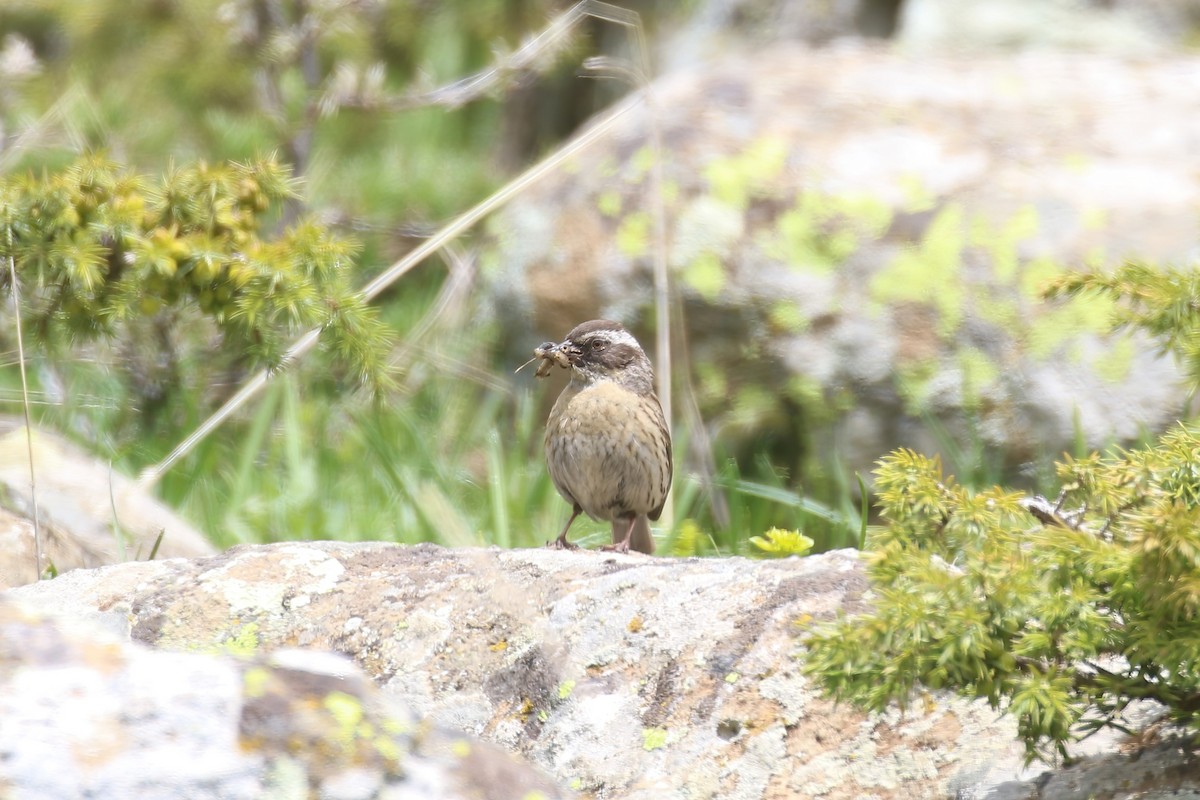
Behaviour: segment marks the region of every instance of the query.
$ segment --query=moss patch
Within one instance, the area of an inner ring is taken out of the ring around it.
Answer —
[[[1097,375],[1103,380],[1113,383],[1123,382],[1129,378],[1130,372],[1137,354],[1132,340],[1126,335],[1111,341],[1110,346],[1106,353],[1096,359],[1093,366]]]
[[[1044,359],[1067,347],[1082,334],[1103,334],[1110,329],[1116,305],[1107,297],[1091,294],[1072,298],[1071,303],[1049,309],[1031,323],[1028,333],[1028,344],[1031,355],[1039,359]]]
[[[634,212],[625,217],[618,228],[615,238],[617,246],[621,253],[631,258],[638,258],[648,253],[651,218],[646,212]]]
[[[812,192],[801,192],[792,207],[779,216],[773,231],[761,240],[764,252],[798,270],[823,274],[832,273],[866,241],[882,236],[892,220],[892,212],[881,200],[865,195],[830,196]]]
[[[885,304],[907,301],[929,303],[939,311],[938,332],[947,339],[957,330],[964,316],[963,304],[965,292],[960,269],[963,251],[967,241],[962,207],[956,204],[948,204],[937,214],[921,242],[915,246],[902,252],[884,269],[876,274],[871,283],[871,295],[875,301]]]
[[[704,170],[704,175],[714,196],[724,202],[739,208],[745,208],[753,196],[770,195],[769,186],[774,178],[780,174],[785,164],[788,150],[787,142],[778,137],[762,137],[740,153],[711,161]]]
[[[681,277],[685,285],[693,290],[707,301],[712,302],[716,300],[726,286],[726,278],[725,269],[718,256],[711,252],[703,252],[684,267]]]

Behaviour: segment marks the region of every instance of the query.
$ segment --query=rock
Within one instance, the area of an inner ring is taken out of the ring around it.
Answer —
[[[939,50],[970,52],[991,49],[1070,49],[1119,54],[1159,55],[1166,50],[1187,48],[1200,28],[1200,3],[1195,0],[1011,0],[1001,3],[990,0],[708,0],[698,0],[676,24],[657,28],[671,30],[656,43],[660,61],[670,70],[711,59],[713,54],[760,48],[771,43],[788,42],[816,46],[860,38],[888,38],[916,56]]]
[[[1002,785],[1007,797],[1035,797],[1037,769],[1024,771],[1014,723],[983,705],[936,693],[917,711],[865,715],[822,699],[801,672],[799,636],[811,620],[862,608],[866,578],[852,550],[778,561],[652,558],[538,550],[506,551],[375,544],[289,543],[239,547],[213,558],[127,564],[70,573],[7,593],[12,600],[62,616],[121,621],[132,639],[175,659],[182,652],[232,651],[261,660],[277,650],[296,647],[340,652],[426,723],[486,739],[547,769],[562,784],[600,797],[649,798],[870,797],[985,797]],[[1111,771],[1124,762],[1114,746],[1095,760]],[[1081,785],[1070,771],[1052,774],[1070,785]]]
[[[976,51],[987,48],[1055,48],[1146,55],[1160,54],[1164,48],[1185,46],[1200,21],[1200,5],[1193,0],[1156,0],[1152,2],[1120,0],[1009,0],[1001,4],[984,0],[906,0],[901,7],[897,38],[902,45],[916,52],[947,48]]]
[[[859,0],[702,0],[693,4],[690,12],[675,25],[659,25],[660,38],[655,47],[667,70],[689,67],[710,59],[714,53],[781,42],[791,42],[817,46],[841,39],[860,36],[881,37],[892,35],[896,25],[896,10],[882,3]]]
[[[565,798],[548,779],[493,746],[418,724],[404,706],[379,690],[345,658],[321,652],[282,649],[252,660],[206,654],[150,650],[70,619],[54,619],[0,597],[0,783],[5,797],[72,800],[81,797],[148,800],[318,797],[342,800],[377,797],[392,800]],[[140,571],[139,565],[121,565],[123,571]]]
[[[60,436],[44,430],[34,430],[33,447],[44,561],[60,573],[80,567],[94,567],[125,560],[149,557],[161,532],[162,536],[156,558],[209,556],[217,551],[202,533],[132,481]],[[24,426],[9,425],[0,430],[0,590],[37,580],[28,452]]]
[[[731,445],[783,454],[779,466],[801,476],[807,454],[835,454],[851,470],[867,474],[877,457],[899,446],[942,453],[952,470],[983,465],[1006,479],[1075,447],[1133,441],[1176,420],[1187,399],[1178,366],[1141,335],[1107,335],[1111,306],[1101,299],[1043,302],[1038,288],[1063,269],[1110,265],[1127,258],[1186,265],[1196,258],[1200,193],[1200,59],[1028,53],[1013,57],[914,58],[862,47],[763,50],[665,76],[652,85],[664,149],[670,269],[684,312],[676,321],[676,346],[686,336],[693,372],[676,355],[676,388],[693,387],[708,424]],[[602,315],[622,320],[645,337],[651,310],[651,155],[645,105],[632,109],[569,169],[541,180],[495,219],[496,243],[484,273],[515,365],[540,341],[560,337],[578,321]]]

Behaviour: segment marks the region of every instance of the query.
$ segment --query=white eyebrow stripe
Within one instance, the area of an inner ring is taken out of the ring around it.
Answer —
[[[585,343],[597,337],[603,337],[613,344],[624,344],[628,346],[636,347],[640,349],[640,346],[635,338],[628,331],[620,330],[597,330],[586,334],[579,339],[579,343]]]

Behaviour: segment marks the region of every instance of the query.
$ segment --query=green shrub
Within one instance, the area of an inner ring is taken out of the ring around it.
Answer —
[[[365,305],[352,284],[354,245],[314,222],[301,219],[276,236],[285,204],[294,194],[288,169],[269,159],[252,164],[190,165],[152,179],[133,174],[105,159],[93,155],[55,174],[7,178],[0,182],[0,292],[11,290],[10,257],[21,285],[21,309],[29,330],[50,349],[98,339],[150,339],[151,363],[178,359],[178,337],[188,335],[237,364],[277,366],[284,350],[299,332],[320,326],[325,345],[357,379],[378,387],[384,382],[383,361],[387,339],[373,309]],[[126,358],[128,384],[136,396],[140,365]]]
[[[1200,732],[1200,426],[1183,421],[1146,447],[1062,461],[1056,466],[1061,489],[1053,501],[994,488],[971,492],[943,473],[939,460],[902,449],[880,461],[875,484],[883,526],[871,530],[867,539],[873,610],[816,627],[809,638],[806,668],[832,697],[874,710],[909,700],[919,685],[982,699],[1014,716],[1029,758],[1065,752],[1069,740],[1104,726],[1120,724],[1119,715],[1134,699],[1153,699],[1163,704],[1170,718]],[[1128,265],[1109,275],[1068,275],[1050,286],[1049,295],[1101,292],[1118,301],[1117,325],[1131,325],[1152,333],[1197,376],[1200,280],[1192,273]]]

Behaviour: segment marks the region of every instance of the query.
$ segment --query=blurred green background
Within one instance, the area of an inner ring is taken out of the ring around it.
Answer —
[[[482,199],[628,90],[622,84],[579,77],[589,56],[627,57],[630,39],[621,27],[589,19],[566,41],[480,95],[432,105],[424,93],[496,64],[570,4],[545,0],[478,0],[359,2],[287,0],[10,0],[0,7],[0,122],[3,126],[0,171],[5,176],[38,176],[62,169],[83,154],[98,153],[143,175],[159,176],[185,164],[251,161],[273,155],[300,177],[298,198],[271,223],[280,226],[308,214],[361,245],[355,268],[360,286],[453,217]],[[433,257],[386,292],[377,305],[392,334],[391,390],[371,397],[317,358],[295,365],[163,478],[159,493],[223,546],[244,542],[329,538],[534,546],[554,538],[568,511],[546,476],[540,449],[547,390],[498,355],[512,351],[503,331],[474,320],[470,266],[480,233],[474,230],[456,244],[448,261]],[[158,461],[252,373],[251,365],[229,354],[214,364],[210,331],[183,314],[129,328],[117,339],[54,345],[33,341],[29,361],[36,421],[65,433],[130,474]],[[690,433],[676,429],[675,526],[666,532],[668,551],[684,554],[755,552],[747,540],[774,527],[806,530],[821,549],[853,543],[861,530],[854,486],[829,485],[819,499],[803,496],[763,457],[738,465],[716,450],[716,480],[701,481],[687,469]],[[21,412],[14,335],[5,324],[0,382],[4,414]],[[628,3],[652,30],[686,12],[689,4]],[[593,547],[607,539],[606,525],[578,522],[573,536]]]

